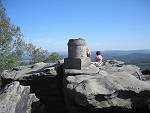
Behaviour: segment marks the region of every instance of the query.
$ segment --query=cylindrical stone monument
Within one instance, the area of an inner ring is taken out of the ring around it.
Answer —
[[[68,58],[82,58],[85,57],[83,58],[87,57],[86,54],[86,43],[84,39],[80,38],[78,39],[70,39],[68,43]]]
[[[70,39],[68,43],[68,58],[65,58],[64,63],[65,68],[68,69],[84,69],[82,68],[86,67],[90,65],[90,59],[91,58],[87,57],[86,50],[86,43],[84,39],[80,38],[76,39]]]

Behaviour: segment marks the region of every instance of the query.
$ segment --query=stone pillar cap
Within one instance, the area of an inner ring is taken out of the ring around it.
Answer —
[[[68,45],[71,46],[86,46],[86,43],[84,39],[83,38],[80,38],[76,39],[69,39]]]

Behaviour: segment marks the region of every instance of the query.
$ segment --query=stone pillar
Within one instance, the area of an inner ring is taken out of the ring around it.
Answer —
[[[80,39],[70,39],[68,43],[68,58],[79,58],[86,57],[86,43],[84,39],[78,38]]]
[[[90,63],[90,59],[91,58],[87,57],[86,52],[86,43],[84,39],[80,38],[78,39],[70,39],[68,43],[68,58],[65,58],[65,60],[64,64],[66,69],[81,69],[89,65]]]

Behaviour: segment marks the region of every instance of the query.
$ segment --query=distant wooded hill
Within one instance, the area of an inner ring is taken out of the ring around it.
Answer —
[[[139,66],[141,69],[142,70],[148,70],[146,69],[150,70],[150,49],[146,49],[148,50],[139,50],[123,51],[103,51],[102,54],[103,54],[104,60],[113,59],[124,61],[126,64],[131,64]],[[93,61],[95,55],[94,53],[96,52],[92,52],[92,59]]]

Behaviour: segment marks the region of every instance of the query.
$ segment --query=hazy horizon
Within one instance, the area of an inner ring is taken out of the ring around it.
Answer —
[[[11,0],[13,1],[7,0],[3,0],[3,3],[6,9],[7,14],[10,18],[12,23],[16,25],[20,26],[21,29],[25,37],[25,42],[31,42],[37,46],[46,49],[50,51],[67,51],[67,43],[70,38],[77,38],[81,37],[86,39],[87,45],[90,48],[95,51],[100,49],[101,51],[112,50],[133,50],[146,49],[150,49],[150,6],[150,1],[148,0],[97,0],[37,0]]]
[[[99,51],[106,52],[132,52],[137,51],[137,53],[140,52],[144,52],[145,51],[149,53],[150,55],[150,49],[144,49],[130,50],[103,50],[97,49],[99,50],[91,50],[91,52]],[[49,53],[58,52],[62,53],[66,52],[67,54],[68,50],[65,51],[49,51]]]

